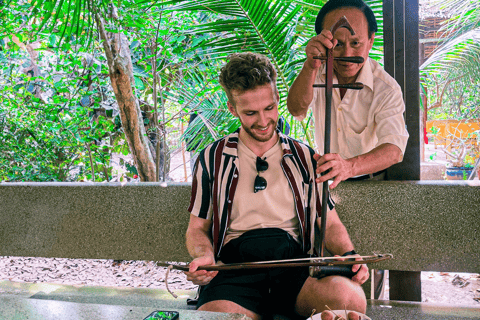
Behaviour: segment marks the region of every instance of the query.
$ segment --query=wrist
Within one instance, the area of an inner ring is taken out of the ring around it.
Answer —
[[[353,158],[346,159],[346,160],[349,165],[349,170],[350,172],[349,177],[354,177],[360,174],[356,172],[356,158],[358,157],[355,157]]]
[[[319,67],[315,67],[314,62],[315,64],[315,61],[311,61],[307,58],[303,66],[302,71],[310,77],[308,78],[313,78],[314,80],[318,71]]]
[[[355,255],[358,253],[354,250],[350,250],[352,251],[345,252],[342,256],[346,256]]]

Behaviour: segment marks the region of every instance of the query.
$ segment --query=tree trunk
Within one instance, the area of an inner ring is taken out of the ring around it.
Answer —
[[[134,94],[134,84],[133,69],[128,41],[125,35],[121,32],[107,35],[102,17],[97,11],[95,18],[100,36],[102,40],[108,63],[111,82],[118,104],[122,125],[129,148],[132,155],[141,181],[156,181],[155,176],[155,164],[149,147],[149,143],[146,134],[138,100]]]

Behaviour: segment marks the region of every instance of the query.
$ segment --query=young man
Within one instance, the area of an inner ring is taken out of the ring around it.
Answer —
[[[306,257],[314,253],[315,224],[320,224],[320,209],[315,173],[316,163],[313,158],[314,152],[311,148],[282,134],[277,130],[279,94],[276,85],[276,72],[269,60],[264,56],[252,53],[232,54],[227,64],[222,68],[219,81],[228,96],[228,110],[240,120],[241,126],[239,130],[211,144],[200,153],[196,163],[193,177],[191,203],[188,209],[191,213],[189,226],[186,235],[187,248],[193,259],[186,274],[189,281],[203,286],[197,306],[199,310],[242,313],[254,319],[260,319],[262,315],[273,313],[299,314],[306,317],[311,315],[313,308],[319,312],[326,309],[325,304],[334,309],[349,309],[365,313],[366,299],[360,284],[368,280],[368,268],[364,265],[353,266],[353,271],[359,271],[352,280],[337,275],[318,279],[309,277],[307,268],[283,268],[213,272],[197,270],[198,266],[228,263]],[[331,202],[329,208],[326,230],[326,248],[333,254],[340,255],[351,252],[354,247]]]
[[[287,103],[290,113],[301,120],[305,117],[308,109],[312,108],[315,121],[315,138],[319,153],[323,155],[324,136],[325,90],[312,88],[314,83],[325,83],[325,66],[321,61],[313,58],[317,56],[326,56],[326,50],[334,48],[334,57],[362,56],[365,62],[358,64],[339,61],[334,61],[334,83],[345,84],[360,82],[366,86],[361,90],[334,89],[332,100],[331,153],[319,157],[317,172],[331,171],[320,177],[317,182],[332,180],[331,188],[335,187],[342,181],[353,177],[357,180],[366,179],[381,172],[392,165],[402,161],[408,138],[403,115],[405,109],[402,92],[396,81],[381,68],[379,64],[368,56],[373,45],[377,24],[372,10],[361,0],[330,0],[321,9],[316,19],[315,28],[317,35],[308,42],[306,49],[307,59],[300,73],[290,88]],[[339,28],[333,37],[329,29],[344,15],[356,33],[352,36],[346,28]]]

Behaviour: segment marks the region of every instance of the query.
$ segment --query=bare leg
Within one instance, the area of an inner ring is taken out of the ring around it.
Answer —
[[[296,305],[296,312],[303,316],[308,317],[314,308],[318,314],[326,309],[325,304],[333,310],[343,310],[344,308],[357,311],[363,313],[366,311],[366,298],[361,286],[347,278],[339,276],[332,276],[319,279],[308,277],[297,298]]]
[[[261,320],[261,316],[235,303],[231,301],[225,300],[217,300],[215,301],[211,301],[201,306],[198,310],[203,311],[223,312],[228,313],[236,313],[243,314],[255,320]]]

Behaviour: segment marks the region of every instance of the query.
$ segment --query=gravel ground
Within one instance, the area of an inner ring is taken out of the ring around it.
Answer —
[[[164,280],[165,278],[166,268],[156,266],[155,262],[151,261],[126,261],[79,259],[40,258],[26,257],[11,257],[5,256],[0,258],[0,280],[8,280],[16,282],[24,282],[35,283],[42,282],[71,285],[80,286],[113,286],[147,288],[155,288],[166,289]],[[190,282],[188,282],[182,271],[172,270],[169,275],[168,280],[169,289],[180,289],[187,290],[194,289],[197,287]]]
[[[15,282],[23,282],[36,283],[41,282],[81,286],[129,287],[166,289],[164,281],[167,268],[156,266],[154,261],[126,261],[79,259],[41,258],[25,257],[11,257],[5,256],[0,258],[0,280],[9,280]],[[427,302],[457,305],[471,305],[480,307],[480,274],[456,273],[422,272],[422,301]],[[168,278],[168,285],[171,290],[191,290],[197,287],[189,282],[181,271],[172,270]]]

